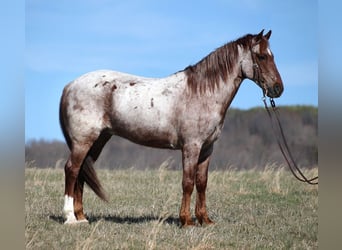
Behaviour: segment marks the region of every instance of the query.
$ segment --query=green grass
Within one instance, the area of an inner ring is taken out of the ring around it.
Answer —
[[[214,171],[209,173],[207,196],[207,205],[210,217],[217,223],[211,226],[180,228],[178,216],[181,198],[181,171],[169,171],[163,166],[158,170],[138,171],[133,169],[116,171],[104,170],[96,170],[109,197],[109,203],[102,202],[87,187],[84,196],[85,212],[91,223],[87,225],[63,225],[62,209],[64,200],[64,172],[60,170],[26,168],[25,173],[25,241],[26,249],[318,249],[318,234],[318,187],[297,182],[288,171],[274,170],[270,167],[263,171]],[[317,175],[317,169],[304,171],[309,176]],[[193,194],[192,207],[193,212],[195,194]]]

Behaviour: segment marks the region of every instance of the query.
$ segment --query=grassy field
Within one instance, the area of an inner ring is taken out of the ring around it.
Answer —
[[[181,198],[181,171],[170,171],[162,165],[159,170],[138,171],[133,169],[116,171],[96,170],[109,197],[109,203],[101,202],[88,187],[85,191],[84,200],[85,212],[91,224],[71,225],[63,225],[62,209],[64,200],[64,170],[26,168],[25,173],[25,243],[27,249],[318,249],[318,187],[298,182],[289,172],[282,170],[274,170],[270,167],[263,171],[214,171],[209,173],[207,200],[209,215],[216,223],[212,226],[180,228],[178,216]],[[317,175],[317,169],[304,172],[310,176]]]

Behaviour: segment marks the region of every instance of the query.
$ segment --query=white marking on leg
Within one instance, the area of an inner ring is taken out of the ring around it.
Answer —
[[[74,201],[73,197],[71,197],[67,195],[65,195],[65,198],[63,211],[65,215],[66,219],[65,224],[70,224],[75,223],[77,222],[76,218],[74,214],[74,208],[73,201]]]

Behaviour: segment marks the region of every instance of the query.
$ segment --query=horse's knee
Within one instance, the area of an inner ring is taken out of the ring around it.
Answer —
[[[192,193],[194,188],[194,180],[190,178],[185,178],[182,183],[183,191],[185,193]]]
[[[65,165],[64,169],[66,173],[70,171],[72,168],[72,163],[70,159],[68,159]]]
[[[65,166],[64,171],[65,169],[65,175],[68,177],[77,178],[79,171],[80,168],[76,166],[75,167],[75,163],[74,165],[70,159],[66,162]]]

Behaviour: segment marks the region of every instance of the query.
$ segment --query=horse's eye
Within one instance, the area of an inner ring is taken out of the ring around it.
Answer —
[[[257,55],[257,56],[259,60],[265,60],[266,59],[266,55],[260,54]]]

